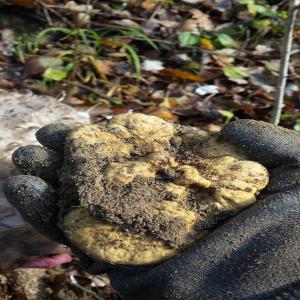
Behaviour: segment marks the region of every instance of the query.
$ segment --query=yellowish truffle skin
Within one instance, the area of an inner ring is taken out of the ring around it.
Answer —
[[[85,125],[75,128],[67,138],[65,150],[69,157],[61,171],[62,195],[69,198],[65,205],[61,202],[60,207],[67,206],[62,227],[68,238],[80,249],[93,258],[115,264],[138,265],[156,264],[173,256],[201,238],[217,225],[218,220],[234,214],[254,203],[259,192],[267,185],[269,176],[266,168],[257,162],[249,161],[243,150],[220,139],[219,134],[210,134],[195,128],[172,124],[154,116],[149,116],[137,113],[116,115],[105,125]],[[74,197],[68,190],[75,191],[78,196],[77,204],[80,208],[70,209]]]
[[[156,264],[173,256],[176,254],[176,250],[167,246],[161,241],[149,237],[134,233],[125,232],[117,229],[114,225],[102,222],[98,218],[90,216],[87,210],[83,208],[79,208],[71,211],[65,216],[64,221],[65,232],[70,241],[77,246],[90,257],[96,260],[103,261],[113,264],[142,265]]]

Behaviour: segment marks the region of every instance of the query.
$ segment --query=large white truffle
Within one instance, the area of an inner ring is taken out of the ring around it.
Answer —
[[[123,114],[112,118],[107,125],[84,125],[73,130],[67,140],[65,148],[65,162],[60,174],[62,201],[59,205],[68,212],[64,218],[63,229],[70,240],[79,248],[95,259],[121,264],[143,265],[157,263],[176,254],[181,250],[202,237],[221,220],[236,213],[255,202],[257,194],[268,184],[268,170],[257,162],[249,161],[241,150],[219,139],[218,135],[211,135],[199,129],[172,124],[156,117],[139,114]],[[71,189],[77,196],[74,204],[74,195]],[[72,205],[80,208],[71,209]]]

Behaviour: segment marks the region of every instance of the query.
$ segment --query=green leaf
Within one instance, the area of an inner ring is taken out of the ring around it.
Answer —
[[[256,5],[252,3],[249,3],[247,6],[248,11],[251,16],[255,16],[257,12],[256,7]]]
[[[282,113],[284,114],[281,114],[281,119],[289,119],[293,118],[290,114],[286,113]]]
[[[39,59],[38,60],[40,65],[45,68],[53,67],[62,66],[63,62],[64,61],[60,58],[54,57],[39,57]]]
[[[299,132],[300,130],[300,123],[296,123],[293,127],[294,130]]]
[[[223,45],[221,46],[228,47],[232,47],[236,46],[236,42],[227,34],[223,33],[219,33],[221,34],[218,34],[218,41]]]
[[[278,60],[273,59],[275,60],[270,60],[266,61],[265,65],[267,69],[274,72],[278,72],[280,69],[280,62],[279,58]]]
[[[272,17],[277,16],[277,13],[268,7],[266,6],[255,4],[255,6],[256,12],[264,16],[268,17]]]
[[[34,45],[36,49],[37,49],[39,45],[43,39],[48,33],[52,33],[57,32],[63,33],[67,35],[72,35],[76,34],[76,30],[69,29],[65,28],[47,28],[47,29],[40,31],[36,36],[34,40]]]
[[[156,50],[160,50],[159,49],[155,43],[153,42],[151,38],[150,38],[144,33],[138,29],[133,27],[125,31],[120,31],[126,34],[124,35],[134,36],[138,37],[142,39],[146,42],[153,48]]]
[[[122,105],[123,104],[123,100],[120,98],[114,97],[109,99],[110,104],[115,105]]]
[[[256,2],[253,0],[236,0],[236,2],[239,2],[237,3],[248,5],[249,4],[253,4]]]
[[[227,77],[235,79],[242,79],[249,76],[250,75],[246,72],[242,70],[237,67],[235,67],[232,65],[228,65],[224,67],[223,70],[224,73]]]
[[[110,3],[110,5],[113,9],[117,9],[121,10],[123,7],[124,3],[121,1],[116,1],[118,2],[114,2]]]
[[[260,20],[253,20],[251,24],[254,29],[261,30],[266,29],[271,26],[271,21],[268,19],[262,19]]]
[[[68,72],[66,70],[62,69],[56,69],[51,67],[47,69],[46,69],[44,73],[43,74],[43,78],[48,79],[46,80],[51,80],[58,81],[63,79],[67,76]]]
[[[278,16],[283,19],[287,19],[288,17],[288,12],[285,10],[282,10],[278,11]]]
[[[124,47],[129,55],[130,58],[135,67],[136,72],[137,76],[139,76],[140,78],[142,68],[141,65],[140,58],[136,51],[132,46],[128,45],[124,45]]]
[[[244,37],[246,33],[246,27],[245,27],[242,25],[236,24],[234,24],[232,25],[222,29],[218,32],[223,33],[224,33],[228,35],[233,39],[236,40],[240,39]]]
[[[224,118],[225,116],[225,124],[229,123],[232,118],[234,117],[234,113],[230,111],[224,110],[218,110],[218,113],[222,115]]]
[[[68,73],[74,68],[75,64],[75,63],[72,62],[68,64],[64,67],[64,71],[67,73]]]
[[[200,41],[200,37],[191,32],[181,32],[179,35],[178,39],[179,39],[180,46],[183,47],[193,46],[199,43]]]
[[[87,38],[86,30],[78,30],[78,33],[85,46],[88,47],[89,45],[88,36]]]

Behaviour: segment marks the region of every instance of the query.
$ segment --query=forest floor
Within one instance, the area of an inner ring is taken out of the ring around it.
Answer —
[[[280,59],[280,50],[285,21],[287,16],[287,5],[285,1],[279,2],[272,0],[223,0],[188,0],[178,1],[166,0],[92,1],[70,2],[47,0],[32,8],[9,6],[1,8],[0,26],[1,30],[0,54],[0,87],[21,89],[28,88],[39,93],[63,96],[67,104],[88,110],[96,122],[116,114],[130,110],[156,115],[168,120],[183,122],[216,130],[225,123],[238,118],[251,118],[269,121],[274,99],[274,94]],[[299,54],[300,27],[297,23],[294,35],[294,43],[285,98],[285,106],[281,119],[281,125],[300,130],[299,77],[300,73]],[[33,5],[31,0],[21,1],[16,0],[12,2]]]
[[[184,0],[72,1],[47,0],[43,1],[19,0],[10,1],[16,5],[9,5],[3,0],[0,3],[0,88],[21,90],[29,89],[37,93],[63,97],[65,103],[91,114],[94,122],[110,119],[114,114],[130,111],[135,111],[158,116],[167,120],[198,126],[213,132],[219,131],[224,124],[236,119],[247,118],[270,121],[280,61],[280,51],[285,22],[287,17],[287,1],[265,0]],[[111,291],[95,294],[94,290],[105,286],[102,278],[90,277],[72,264],[63,271],[53,271],[51,282],[55,282],[50,299],[117,299]],[[300,27],[297,22],[294,34],[294,41],[285,96],[285,105],[281,118],[281,125],[300,131]],[[0,277],[2,292],[1,299],[14,299],[5,278]],[[66,282],[73,288],[68,296],[62,292],[62,287]]]

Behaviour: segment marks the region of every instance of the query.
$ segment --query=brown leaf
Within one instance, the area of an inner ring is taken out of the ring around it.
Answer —
[[[165,27],[169,29],[174,28],[176,28],[178,26],[178,22],[171,20],[160,20],[158,21],[160,25]]]
[[[106,76],[111,74],[113,68],[116,63],[116,62],[109,60],[96,60],[98,73],[102,76],[103,79],[106,79]]]
[[[204,127],[204,129],[212,133],[217,133],[221,131],[222,127],[219,125],[213,124],[211,123]]]
[[[202,76],[198,75],[185,71],[177,69],[170,68],[166,68],[164,69],[157,72],[157,73],[162,76],[168,77],[172,77],[189,80],[196,81],[203,81],[205,80]]]
[[[274,96],[266,92],[261,90],[256,90],[258,91],[255,91],[248,96],[253,97],[260,97],[267,100],[268,101],[274,101]]]
[[[101,79],[106,80],[107,80],[107,75],[110,75],[112,71],[113,66],[117,63],[116,62],[109,60],[96,60],[95,57],[91,56],[88,56],[88,59],[95,69],[95,70]]]
[[[181,24],[179,29],[181,32],[186,31],[194,32],[195,33],[199,33],[199,28],[205,29],[205,30],[209,31],[214,30],[215,26],[213,22],[211,21],[210,16],[197,9],[191,9],[189,12],[193,15],[191,18],[186,20]]]
[[[155,5],[156,6],[158,1],[156,0],[145,0],[143,1],[142,2],[142,6],[146,11],[150,11],[150,12],[155,9]]]
[[[90,112],[91,117],[97,117],[101,116],[101,117],[114,114],[113,113],[113,110],[107,104],[103,103],[99,103],[89,109],[89,114]]]
[[[141,7],[147,11],[150,12],[154,10],[159,1],[157,0],[130,0],[129,3],[132,6]]]
[[[124,19],[120,20],[112,21],[111,24],[114,24],[119,26],[130,27],[134,27],[138,28],[141,26],[138,23],[132,20],[128,19]]]
[[[39,57],[32,57],[26,61],[23,72],[23,78],[27,78],[39,76],[46,70],[46,69],[47,68],[42,65]]]
[[[66,103],[72,106],[77,106],[86,104],[86,101],[82,99],[72,96],[73,97],[69,97],[66,101]]]
[[[0,88],[9,89],[11,89],[15,87],[15,84],[12,82],[5,79],[1,77],[0,78]]]
[[[165,120],[172,121],[178,121],[178,117],[170,112],[167,108],[160,107],[156,108],[154,107],[150,107],[144,112],[150,115],[156,116]]]
[[[212,55],[212,62],[213,64],[222,68],[229,64],[232,64],[234,61],[234,57],[232,57],[232,56],[220,53],[221,54],[218,54]]]

